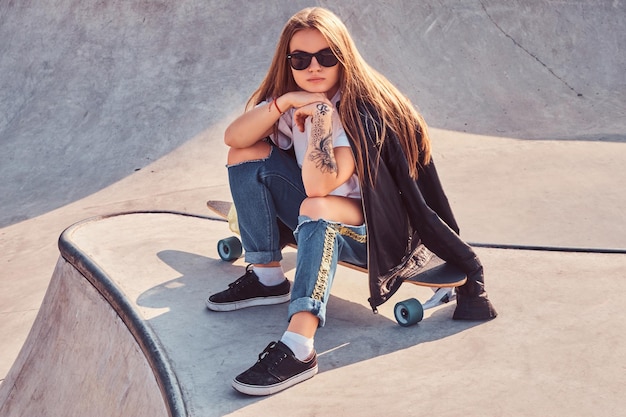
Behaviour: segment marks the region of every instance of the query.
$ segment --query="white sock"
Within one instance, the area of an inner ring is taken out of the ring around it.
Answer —
[[[286,278],[282,268],[282,266],[274,267],[256,267],[256,265],[253,269],[259,280],[263,285],[268,286],[273,286],[281,284]]]
[[[298,360],[303,361],[309,359],[314,349],[314,339],[312,338],[310,339],[304,336],[290,331],[286,331],[282,336],[281,341],[286,345],[293,351],[295,356]]]

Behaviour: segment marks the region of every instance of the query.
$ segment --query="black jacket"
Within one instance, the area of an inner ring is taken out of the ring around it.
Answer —
[[[382,145],[375,143],[375,132],[380,129],[380,120],[372,109],[364,105],[359,110],[367,136],[365,141],[368,152],[362,151],[363,160],[369,159],[373,179],[365,169],[365,178],[361,181],[363,205],[368,236],[368,261],[370,296],[369,302],[374,310],[392,296],[404,280],[414,274],[415,264],[423,254],[423,247],[427,248],[442,259],[459,267],[468,275],[468,282],[459,288],[459,292],[473,295],[483,292],[483,269],[473,249],[459,238],[459,229],[439,179],[434,163],[419,167],[418,180],[410,178],[407,160],[397,137],[391,133],[387,135]],[[356,156],[358,151],[350,137],[352,149]]]

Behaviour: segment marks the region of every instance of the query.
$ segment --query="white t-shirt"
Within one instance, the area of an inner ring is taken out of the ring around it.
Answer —
[[[291,108],[282,115],[278,122],[278,137],[273,133],[269,136],[275,144],[282,149],[287,150],[293,146],[298,164],[301,168],[306,151],[311,129],[311,117],[307,118],[305,122],[305,131],[301,132],[295,123],[293,115],[296,109]],[[336,110],[332,112],[332,129],[333,147],[350,147],[350,143],[344,130],[336,108],[336,104],[340,98],[340,94],[338,91],[331,100]],[[361,198],[358,177],[354,173],[351,178],[330,193],[332,195],[343,196],[351,198]],[[262,105],[268,102],[259,104]]]

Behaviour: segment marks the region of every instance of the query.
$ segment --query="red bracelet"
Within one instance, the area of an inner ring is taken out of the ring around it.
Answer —
[[[273,103],[276,108],[281,115],[285,113],[281,111],[277,104],[277,100],[276,97],[273,101]]]

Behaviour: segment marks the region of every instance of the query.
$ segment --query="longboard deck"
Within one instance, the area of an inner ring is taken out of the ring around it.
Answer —
[[[440,258],[433,254],[433,255],[429,262],[414,276],[405,280],[404,282],[422,286],[435,287],[433,288],[448,287],[456,287],[464,284],[467,280],[466,274],[458,268],[451,264],[447,263]]]
[[[437,288],[442,287],[456,287],[462,285],[466,282],[466,276],[461,270],[454,266],[445,262],[435,255],[433,255],[430,261],[425,265],[419,269],[415,276],[405,280],[405,282],[417,285]],[[207,207],[217,215],[231,222],[236,220],[229,217],[233,203],[219,200],[208,200]],[[364,273],[368,272],[366,268],[345,262],[340,261],[339,264],[345,267]],[[289,246],[296,248],[295,244]]]
[[[225,219],[228,219],[228,214],[233,204],[232,202],[229,202],[217,200],[208,200],[207,203],[207,207],[219,216]]]

